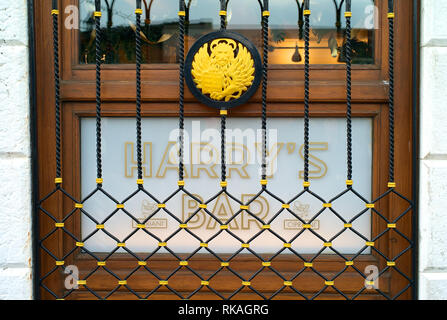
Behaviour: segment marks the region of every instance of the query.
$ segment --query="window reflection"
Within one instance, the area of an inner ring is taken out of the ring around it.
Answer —
[[[178,62],[178,0],[143,0],[142,32],[143,48],[143,63],[173,64]],[[310,64],[340,64],[345,62],[344,50],[346,41],[345,36],[344,0],[311,0],[312,10],[310,40],[311,53]],[[271,64],[303,64],[304,45],[303,30],[302,0],[270,0],[269,60]],[[103,34],[102,39],[102,49],[105,55],[105,62],[109,64],[135,63],[135,39],[134,35],[135,25],[135,0],[103,0],[101,25]],[[353,64],[374,64],[374,28],[377,23],[373,0],[355,0],[352,5]],[[251,40],[262,53],[261,18],[259,0],[230,0],[228,4],[228,29],[242,34]],[[220,18],[218,14],[220,7],[220,0],[186,0],[187,10],[186,51],[200,36],[220,29]],[[80,45],[79,60],[81,64],[95,63],[94,0],[80,0]]]

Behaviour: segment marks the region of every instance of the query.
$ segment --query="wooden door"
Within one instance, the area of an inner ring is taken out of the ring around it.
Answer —
[[[75,199],[81,199],[81,119],[95,117],[95,65],[83,63],[80,46],[85,45],[79,30],[61,27],[59,31],[61,64],[62,136],[63,189]],[[374,40],[373,62],[369,64],[355,64],[353,68],[353,117],[371,118],[372,124],[372,200],[387,191],[388,177],[388,29],[386,1],[375,1],[378,11],[378,28],[372,32]],[[81,217],[79,213],[66,220],[64,228],[71,233],[57,231],[46,237],[54,228],[55,221],[41,210],[37,210],[41,239],[40,256],[41,296],[45,300],[63,296],[68,292],[64,287],[63,267],[55,266],[55,257],[62,257],[70,252],[63,264],[78,266],[81,279],[97,268],[95,275],[83,286],[69,294],[65,299],[94,299],[105,296],[117,287],[117,279],[103,268],[97,266],[97,260],[77,247],[73,237],[81,238]],[[39,192],[41,199],[54,190],[55,154],[55,123],[53,74],[51,1],[39,1],[35,6],[38,156]],[[397,191],[411,200],[413,178],[412,165],[412,87],[412,8],[404,1],[396,1],[395,46],[396,50],[395,67],[396,72],[395,103],[395,159]],[[409,203],[395,196],[377,202],[376,209],[390,221],[409,210],[398,222],[398,232],[387,232],[376,244],[376,248],[388,257],[398,257],[397,262],[400,272],[390,268],[380,276],[380,290],[389,297],[410,298],[413,289],[407,277],[412,278],[412,244],[406,240],[412,238],[412,211]],[[142,113],[144,117],[178,117],[178,65],[174,63],[143,64],[142,78],[143,94]],[[303,117],[304,81],[303,64],[270,64],[268,71],[269,84],[267,118]],[[344,118],[346,114],[346,72],[344,64],[311,64],[311,118]],[[102,65],[102,117],[135,117],[135,65],[130,63]],[[355,268],[349,266],[337,280],[336,288],[353,298],[365,281]],[[45,209],[61,222],[74,208],[74,201],[62,193],[58,193],[45,201]],[[325,286],[323,278],[310,270],[305,270],[294,283],[295,288],[310,298]],[[138,265],[135,257],[125,253],[112,255],[107,261],[107,268],[120,278],[131,273]],[[334,255],[321,255],[312,265],[322,275],[333,276],[345,268],[345,261]],[[220,262],[207,253],[199,253],[189,260],[189,266],[203,275],[210,275],[220,268]],[[252,285],[267,298],[275,293],[283,282],[274,272],[266,273],[252,281]],[[168,254],[157,254],[150,258],[150,268],[162,278],[179,266],[179,261]],[[252,255],[241,254],[231,260],[231,266],[246,278],[261,268],[260,260]],[[136,292],[147,293],[158,286],[158,279],[144,270],[137,270],[128,285]],[[261,94],[260,89],[247,104],[230,111],[228,121],[233,117],[259,118],[261,114]],[[200,104],[186,91],[185,117],[219,117],[219,112]],[[182,269],[175,275],[176,290],[186,296],[198,287],[197,277],[187,270]],[[280,254],[272,263],[283,274],[290,277],[301,270],[303,262]],[[228,297],[241,280],[228,272],[213,281],[212,288]],[[376,265],[383,271],[387,265],[386,260],[373,249],[370,254],[363,254],[355,259],[355,267],[362,271],[369,265]],[[386,222],[378,215],[371,215],[371,233],[377,235],[386,228]],[[151,299],[175,299],[179,297],[163,286],[152,295]],[[122,285],[110,298],[133,299],[138,297]],[[319,299],[344,299],[335,289],[329,288],[318,296]],[[363,299],[384,299],[384,295],[375,290],[367,290],[356,298]],[[285,290],[274,297],[282,299],[303,299],[293,290]],[[220,297],[209,290],[201,290],[192,298],[215,299]],[[259,295],[246,288],[233,298],[256,299]],[[79,0],[59,0],[59,7],[80,6]],[[69,15],[61,8],[60,25]],[[105,256],[100,253],[96,253],[99,261]],[[223,255],[222,259],[227,259],[230,255]],[[90,290],[97,292],[97,297]]]

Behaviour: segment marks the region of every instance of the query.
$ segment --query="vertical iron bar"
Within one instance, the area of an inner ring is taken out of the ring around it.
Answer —
[[[269,21],[269,0],[264,0],[263,4],[262,21],[263,47],[263,55],[262,94],[262,155],[262,165],[261,170],[262,180],[266,180],[267,174],[266,175],[267,169],[267,92],[268,70],[268,49],[269,41],[268,43]]]
[[[101,13],[101,5],[100,0],[95,0],[95,26],[96,40],[95,38],[96,49],[95,54],[96,52],[96,146],[97,168],[97,178],[100,179],[102,178],[102,160],[101,129],[101,61]]]
[[[226,181],[226,124],[227,110],[221,110],[220,114],[221,116],[221,181],[224,182]],[[226,31],[227,7],[227,0],[220,0],[220,24],[221,22],[220,31]],[[221,185],[224,189],[225,184]]]
[[[60,122],[61,118],[60,101],[60,77],[59,54],[59,49],[58,22],[59,14],[57,0],[53,0],[52,4],[53,36],[54,62],[54,72],[55,94],[55,115],[56,119],[55,123],[56,137],[56,177],[61,179],[61,126]]]
[[[139,180],[143,179],[142,166],[142,154],[141,121],[142,121],[141,114],[141,65],[142,61],[141,42],[141,15],[142,13],[141,0],[136,0],[136,9],[135,13],[136,17],[136,132],[137,156],[138,178]]]
[[[395,177],[394,176],[394,18],[390,14],[394,13],[394,0],[388,0],[388,10],[389,14],[388,18],[389,28],[389,182],[394,182]]]
[[[185,64],[184,58],[185,48],[184,50],[185,30],[185,4],[184,0],[180,0],[179,3],[179,181],[183,181],[184,177],[184,118],[184,62]]]
[[[351,0],[346,0],[346,10],[345,14],[346,20],[346,48],[345,52],[346,60],[346,87],[347,109],[346,117],[347,119],[347,180],[352,180],[352,102],[352,96],[351,94],[352,90],[351,86],[352,82],[352,53],[351,30]]]
[[[225,30],[226,29],[227,17],[226,13],[227,9],[227,1],[225,0],[220,0],[220,11],[221,9],[220,16],[220,27],[221,31]],[[222,13],[226,12],[225,13],[225,14]]]
[[[309,92],[310,82],[309,75],[310,70],[309,61],[309,43],[310,39],[309,35],[310,31],[310,7],[309,0],[304,0],[304,14],[305,18],[304,27],[305,53],[304,72],[304,182],[305,186],[308,186],[309,180]]]

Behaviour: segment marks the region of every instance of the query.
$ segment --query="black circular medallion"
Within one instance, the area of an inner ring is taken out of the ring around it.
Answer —
[[[229,109],[240,105],[246,102],[255,93],[259,86],[261,81],[262,69],[261,58],[257,49],[250,41],[243,36],[234,32],[224,31],[218,31],[206,35],[197,40],[193,45],[189,51],[185,63],[185,76],[186,82],[193,95],[201,102],[209,106],[220,109]]]

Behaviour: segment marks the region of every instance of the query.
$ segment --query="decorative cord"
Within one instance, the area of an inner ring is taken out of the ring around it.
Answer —
[[[142,164],[142,148],[141,125],[142,118],[141,115],[141,64],[142,60],[141,43],[141,16],[142,12],[141,7],[141,0],[136,0],[136,9],[135,13],[136,15],[136,133],[137,155],[137,164],[138,178],[139,180],[143,179]]]
[[[226,110],[222,110],[221,113],[221,181],[226,181],[226,130]]]
[[[388,15],[389,31],[389,181],[393,183],[395,178],[394,175],[394,120],[395,122],[394,115],[394,5],[393,0],[389,0],[389,11]]]
[[[61,121],[60,98],[60,77],[59,54],[59,48],[58,25],[58,20],[59,12],[57,8],[57,1],[53,1],[52,6],[53,35],[54,61],[54,72],[55,94],[55,115],[56,147],[56,177],[60,179],[62,171],[61,164],[61,126],[60,119]]]
[[[184,56],[185,50],[184,46],[185,38],[185,2],[182,0],[180,0],[179,23],[179,87],[179,181],[183,181],[184,177],[184,63],[185,65]]]
[[[222,31],[226,30],[227,18],[227,5],[228,1],[224,0],[221,0],[220,3],[221,3],[220,10],[220,30]]]
[[[352,52],[351,29],[351,0],[347,0],[346,5],[346,10],[345,14],[346,20],[346,57],[347,89],[347,180],[352,180],[352,110],[351,112],[352,106],[352,94],[351,96],[352,88]]]
[[[220,113],[221,117],[221,181],[226,181],[226,175],[227,171],[226,164],[226,124],[227,110],[222,109]],[[220,13],[220,24],[221,22],[220,29],[221,31],[225,31],[227,26],[227,8],[228,0],[221,0]]]
[[[101,13],[100,15],[101,9],[100,0],[95,0],[95,29],[96,37],[95,41],[96,45],[96,147],[97,169],[97,177],[98,179],[102,178],[102,163],[101,126],[101,62],[102,64],[101,57]]]
[[[309,95],[310,79],[309,81],[310,73],[309,55],[310,27],[310,19],[309,0],[305,0],[304,5],[305,10],[304,13],[305,17],[304,28],[305,55],[304,70],[304,182],[308,184],[309,176]]]
[[[265,0],[263,5],[262,22],[263,48],[263,57],[262,80],[262,149],[261,178],[262,180],[266,180],[267,174],[266,175],[267,169],[267,107],[268,67],[268,49],[269,41],[268,43],[269,21],[269,16],[268,12],[269,8],[269,2]]]

